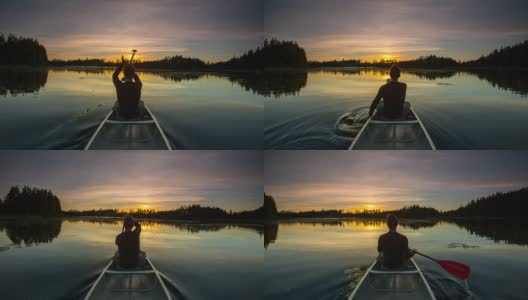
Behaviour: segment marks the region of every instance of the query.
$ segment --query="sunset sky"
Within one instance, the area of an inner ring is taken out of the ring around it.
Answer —
[[[265,192],[275,197],[279,210],[342,209],[352,211],[365,208],[387,210],[415,204],[434,207],[443,210],[456,208],[478,197],[501,191],[508,191],[528,186],[528,153],[524,151],[445,151],[439,152],[417,151],[376,151],[362,152],[330,151],[272,151],[265,156],[264,172]]]
[[[0,198],[4,197],[12,185],[26,185],[50,189],[60,198],[63,209],[94,209],[103,208],[134,209],[138,208],[169,209],[191,204],[214,206],[234,211],[255,209],[262,205],[262,157],[259,151],[181,151],[172,153],[151,151],[132,152],[128,151],[99,151],[95,152],[65,151],[2,151],[0,162],[2,169],[0,173]]]
[[[325,60],[346,58],[377,59],[383,57],[387,58],[406,59],[432,54],[451,57],[462,60],[474,59],[488,53],[494,49],[528,39],[528,19],[526,15],[528,8],[528,1],[524,0],[485,1],[479,0],[389,0],[381,1],[353,0],[266,0],[264,20],[266,36],[298,41],[307,51],[310,60]]]
[[[127,54],[133,49],[138,49],[138,58],[143,59],[157,58],[169,55],[180,55],[196,57],[211,61],[223,60],[242,53],[261,44],[262,40],[262,0],[157,0],[145,1],[135,0],[121,1],[93,0],[89,1],[77,0],[60,1],[50,0],[8,0],[1,3],[0,10],[0,32],[5,34],[9,33],[36,38],[47,47],[49,58],[116,58],[123,54]]]

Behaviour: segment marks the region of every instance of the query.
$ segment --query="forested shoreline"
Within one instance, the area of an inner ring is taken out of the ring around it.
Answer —
[[[483,69],[528,69],[528,59],[525,54],[528,50],[528,40],[514,45],[502,47],[476,59],[465,61],[458,61],[449,57],[441,57],[434,55],[425,55],[408,61],[386,60],[381,59],[372,61],[356,59],[347,59],[327,61],[310,61],[304,48],[294,41],[283,41],[273,38],[263,40],[263,44],[255,49],[251,49],[240,55],[225,61],[213,62],[207,62],[199,58],[187,57],[180,55],[169,56],[159,59],[148,61],[134,61],[138,69],[194,70],[247,70],[288,69],[366,67],[386,68],[396,63],[405,68],[430,69],[460,69],[464,70]],[[68,60],[55,59],[48,60],[46,49],[37,39],[21,37],[10,34],[6,37],[0,33],[0,65],[69,67],[73,66],[114,67],[120,64],[120,60],[111,61],[99,58],[91,58]]]
[[[490,195],[477,198],[464,205],[452,210],[443,211],[430,207],[423,207],[418,205],[406,206],[399,209],[382,211],[378,209],[370,210],[366,209],[353,211],[347,211],[340,209],[301,211],[278,211],[275,197],[265,194],[265,199],[264,206],[266,219],[307,219],[330,218],[385,219],[387,214],[393,214],[403,219],[461,219],[465,218],[482,219],[506,219],[516,221],[522,221],[524,212],[528,209],[528,187],[508,192],[500,192]]]
[[[264,207],[260,207],[254,210],[247,210],[234,212],[225,210],[221,208],[196,205],[183,206],[169,210],[138,209],[132,210],[107,209],[77,210],[62,211],[61,206],[60,199],[48,189],[37,188],[28,186],[20,187],[16,186],[12,186],[3,199],[0,197],[0,215],[9,216],[20,216],[63,217],[122,217],[126,215],[131,215],[137,218],[146,219],[175,220],[255,220],[262,219]]]

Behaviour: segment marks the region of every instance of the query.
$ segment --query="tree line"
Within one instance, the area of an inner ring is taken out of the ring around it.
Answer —
[[[62,212],[59,198],[49,190],[25,186],[21,189],[17,186],[12,186],[2,201],[0,198],[0,212],[4,214],[16,215],[47,216],[59,216]]]
[[[139,209],[126,211],[115,209],[111,209],[85,210],[81,211],[77,210],[71,210],[63,212],[63,215],[67,217],[122,217],[126,215],[130,215],[137,218],[144,219],[178,220],[211,220],[234,219],[257,219],[262,218],[262,213],[260,208],[255,210],[235,212],[231,211],[227,211],[221,208],[197,205],[183,206],[175,209],[159,211],[151,209]]]
[[[496,49],[487,55],[486,56],[482,56],[478,59],[464,63],[464,65],[474,67],[490,67],[490,66],[499,68],[504,67],[519,67],[528,68],[528,40],[523,41],[525,42],[518,43],[512,46],[501,47],[500,49]]]
[[[528,210],[528,187],[517,190],[504,193],[500,192],[473,200],[467,204],[462,206],[455,210],[449,211],[444,213],[445,216],[456,217],[490,217],[501,218],[506,217],[510,219],[515,219],[519,220],[523,218],[523,214]]]
[[[423,207],[418,205],[406,206],[396,210],[383,211],[378,209],[374,210],[363,209],[352,212],[339,209],[302,211],[295,212],[291,211],[283,211],[277,212],[275,199],[272,196],[265,194],[265,207],[267,202],[268,207],[274,207],[271,212],[265,214],[265,218],[269,219],[280,218],[353,218],[376,219],[385,218],[387,214],[394,214],[401,218],[412,219],[445,218],[505,218],[511,220],[522,220],[521,214],[528,209],[528,188],[523,188],[518,190],[502,193],[497,193],[473,200],[467,204],[453,210],[441,211],[431,207]]]
[[[293,41],[283,41],[273,38],[264,40],[262,47],[257,47],[256,50],[249,50],[239,57],[235,57],[227,61],[214,64],[215,67],[232,68],[254,68],[258,69],[271,68],[301,68],[307,66],[307,56],[305,50]]]
[[[38,40],[32,38],[18,37],[10,33],[7,38],[2,34],[0,34],[0,65],[23,65],[38,66],[46,64],[49,61],[45,47],[38,42]]]
[[[247,210],[235,212],[231,211],[227,211],[221,208],[196,205],[183,206],[172,210],[158,211],[150,209],[141,209],[126,211],[115,209],[109,209],[87,210],[82,211],[76,210],[62,211],[59,198],[49,190],[25,186],[21,189],[17,186],[12,186],[2,201],[0,197],[0,213],[8,215],[49,216],[57,216],[78,217],[82,216],[91,217],[123,217],[126,213],[138,218],[175,219],[183,220],[210,219],[262,219],[264,212],[264,205],[254,210]]]

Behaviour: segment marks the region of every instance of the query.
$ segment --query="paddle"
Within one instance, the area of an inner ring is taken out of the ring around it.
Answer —
[[[134,56],[137,51],[138,50],[133,49],[135,50],[132,50],[132,55],[130,60],[129,63],[132,64]]]
[[[134,56],[137,51],[138,50],[133,49],[132,51],[132,55],[130,61],[129,59],[129,64],[132,64]],[[125,81],[125,77],[124,77],[120,80]],[[122,56],[123,62],[124,65],[124,59]]]
[[[421,253],[415,250],[415,253],[434,261],[439,264],[442,268],[454,276],[463,280],[467,280],[469,278],[470,272],[470,267],[464,264],[455,261],[445,260],[438,260],[427,255]]]

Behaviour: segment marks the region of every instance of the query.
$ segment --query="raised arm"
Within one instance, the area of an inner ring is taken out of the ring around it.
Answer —
[[[122,64],[117,67],[114,72],[112,76],[112,79],[115,86],[117,87],[117,85],[121,83],[120,78],[119,80],[119,75],[125,63],[124,57],[122,55]]]
[[[382,98],[383,92],[383,87],[385,86],[381,86],[378,92],[378,93],[374,99],[370,107],[369,114],[369,116],[372,116],[374,112]]]
[[[140,223],[136,220],[135,225],[134,233],[137,233],[139,235],[141,232],[141,227]]]

